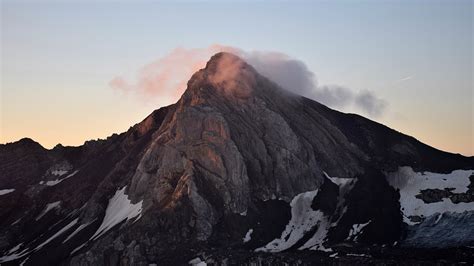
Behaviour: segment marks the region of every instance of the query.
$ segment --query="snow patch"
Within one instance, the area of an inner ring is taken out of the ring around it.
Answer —
[[[337,185],[341,187],[347,185],[356,179],[352,178],[347,178],[331,177],[325,172],[323,170],[323,173],[325,176],[327,178],[332,182]]]
[[[94,219],[93,221],[85,224],[81,224],[78,228],[74,229],[76,230],[70,234],[62,243],[64,243],[71,239],[73,237],[80,231],[89,225],[94,221],[96,220]]]
[[[0,257],[0,263],[16,260],[21,258],[31,253],[30,249],[26,248],[20,252],[16,253],[20,248],[22,244],[20,244],[9,250],[9,252],[5,255],[6,256]],[[71,228],[77,223],[78,219],[77,218],[71,222],[64,227],[55,234],[49,238],[41,244],[36,247],[33,251],[36,251],[42,248],[56,238]],[[28,259],[27,257],[22,263],[22,264],[26,262]]]
[[[51,171],[51,173],[52,175],[61,176],[69,172],[67,171],[69,170],[55,170]]]
[[[346,256],[352,256],[361,257],[365,257],[370,258],[371,256],[367,254],[361,254],[351,253],[347,253]]]
[[[301,250],[306,249],[317,250],[321,251],[328,252],[332,251],[332,249],[323,247],[323,244],[326,238],[330,225],[328,218],[328,217],[324,216],[322,212],[318,211],[318,218],[316,218],[320,221],[318,222],[316,231],[312,237],[302,246],[297,249]]]
[[[142,206],[143,200],[133,205],[125,193],[126,186],[121,189],[116,191],[115,195],[110,199],[107,207],[105,216],[102,223],[99,228],[95,233],[90,239],[95,240],[96,239],[122,221],[132,219],[138,216],[135,220],[139,220],[141,216]]]
[[[22,220],[23,217],[21,217],[15,221],[11,224],[12,226],[18,223]]]
[[[51,210],[59,207],[61,202],[62,201],[58,201],[51,203],[47,204],[45,208],[35,219],[37,221],[39,220]]]
[[[4,195],[12,192],[16,190],[14,189],[1,189],[0,191],[0,195]]]
[[[85,243],[84,243],[79,246],[70,252],[70,256],[71,255],[75,253],[81,249],[85,246],[87,242]]]
[[[371,221],[370,219],[367,223],[359,224],[353,224],[352,229],[351,227],[348,237],[345,239],[350,240],[357,241],[357,239],[360,233],[362,232],[363,228],[367,226]]]
[[[328,231],[331,227],[335,227],[338,223],[347,209],[347,207],[343,206],[345,201],[344,198],[346,193],[351,190],[355,183],[356,179],[352,178],[345,178],[331,177],[325,172],[323,172],[328,179],[339,187],[339,194],[338,201],[336,209],[339,210],[339,219],[331,224],[329,218],[331,217],[322,216],[315,233],[305,244],[297,249],[301,250],[306,249],[323,251],[324,252],[332,252],[332,248],[325,248],[323,244],[326,239]]]
[[[64,227],[51,237],[49,238],[41,244],[37,246],[34,250],[36,251],[40,249],[46,245],[57,237],[59,236],[71,228],[78,222],[78,218],[77,218],[71,222]]]
[[[21,243],[19,244],[11,249],[10,248],[9,253],[13,253],[17,251],[21,246],[23,243]]]
[[[306,192],[296,195],[290,203],[291,209],[291,219],[279,239],[275,239],[266,245],[255,250],[255,251],[274,252],[278,252],[283,251],[293,246],[309,232],[314,232],[311,238],[298,248],[300,250],[306,249],[317,250],[331,253],[332,249],[323,247],[326,239],[328,231],[331,227],[337,225],[337,221],[331,224],[330,217],[325,216],[323,212],[319,210],[313,210],[311,206],[313,199],[317,194],[318,190]],[[351,178],[346,178],[330,177],[327,173],[323,172],[328,179],[339,187],[339,193],[337,209],[341,209],[344,213],[342,206],[344,202],[344,196],[353,186],[355,179]]]
[[[312,200],[317,194],[318,190],[317,190],[297,194],[290,203],[292,216],[290,221],[283,232],[281,237],[272,241],[263,247],[257,248],[256,251],[273,252],[279,252],[289,248],[295,244],[312,228],[317,225],[323,215],[322,211],[314,211],[311,207]]]
[[[253,233],[253,229],[249,229],[244,238],[243,237],[243,242],[246,243],[250,241],[251,239],[251,234]]]
[[[469,177],[473,174],[473,170],[456,170],[448,174],[425,172],[414,172],[411,167],[400,167],[397,172],[387,173],[387,179],[390,185],[395,188],[400,190],[400,202],[401,208],[404,218],[404,222],[410,225],[414,225],[420,223],[410,220],[409,216],[416,216],[424,218],[437,214],[450,212],[455,213],[461,213],[465,211],[474,211],[474,202],[465,203],[467,202],[453,203],[448,197],[439,202],[430,203],[426,203],[421,199],[415,197],[421,193],[421,190],[430,189],[438,189],[443,190],[446,188],[453,188],[453,193],[463,193],[467,192],[470,182]]]
[[[23,265],[27,262],[25,261],[28,261],[30,257],[28,257],[22,261],[19,266],[25,266]]]
[[[38,184],[44,185],[43,184],[47,186],[54,186],[71,177],[75,175],[80,171],[78,170],[75,171],[67,176],[61,179],[52,180],[48,181],[42,181]]]
[[[28,249],[25,249],[17,253],[13,253],[19,250],[17,248],[14,252],[10,252],[11,250],[5,256],[1,257],[0,258],[0,263],[2,263],[18,259],[23,257],[30,253]]]
[[[206,262],[201,260],[198,256],[197,258],[195,258],[191,260],[188,262],[190,265],[197,266],[207,266]]]

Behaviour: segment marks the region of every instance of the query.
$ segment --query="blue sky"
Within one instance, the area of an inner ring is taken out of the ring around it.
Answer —
[[[164,100],[144,103],[135,97],[112,90],[107,83],[117,75],[132,75],[142,66],[167,54],[176,47],[193,48],[206,47],[215,43],[237,47],[247,51],[257,50],[282,52],[302,61],[316,74],[319,84],[335,84],[358,90],[370,90],[388,102],[388,108],[384,115],[374,119],[441,149],[470,155],[474,155],[473,124],[473,1],[263,1],[196,1],[192,2],[140,1],[5,1],[1,3],[2,101],[1,112],[2,118],[0,142],[5,143],[28,135],[49,148],[58,142],[71,145],[79,145],[87,139],[102,138],[115,132],[121,132],[142,119],[154,109],[169,103]]]

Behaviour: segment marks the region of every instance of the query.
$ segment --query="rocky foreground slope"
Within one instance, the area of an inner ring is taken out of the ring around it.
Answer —
[[[176,104],[159,109],[124,133],[97,141],[90,141],[79,147],[58,146],[48,151],[29,138],[0,146],[0,264],[5,265],[126,265],[234,264],[303,264],[321,262],[359,263],[393,261],[413,263],[438,259],[465,261],[474,260],[469,246],[474,245],[474,158],[440,151],[382,125],[357,115],[340,113],[309,99],[289,93],[256,72],[251,66],[232,54],[220,53],[212,57],[205,68],[195,73],[189,81],[187,90]]]

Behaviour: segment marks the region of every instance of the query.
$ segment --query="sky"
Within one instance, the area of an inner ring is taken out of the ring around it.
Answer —
[[[101,138],[125,131],[134,124],[139,122],[155,109],[173,103],[174,98],[158,96],[144,99],[136,94],[113,88],[110,83],[117,76],[133,80],[142,67],[167,56],[178,48],[187,49],[204,49],[216,44],[234,47],[247,52],[257,51],[281,53],[301,62],[317,77],[317,84],[341,86],[355,92],[369,91],[386,103],[383,113],[374,115],[352,106],[337,107],[341,111],[359,113],[439,149],[474,156],[473,1],[467,1],[162,1],[47,1],[1,0],[1,96],[0,144],[30,137],[49,149],[59,143],[66,145],[81,145],[85,140]]]

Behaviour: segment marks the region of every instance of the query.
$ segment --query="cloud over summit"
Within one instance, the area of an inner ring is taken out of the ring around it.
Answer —
[[[211,56],[219,52],[231,52],[242,58],[255,68],[260,73],[287,90],[315,100],[334,108],[343,108],[351,105],[359,109],[366,114],[375,117],[383,113],[387,105],[386,101],[379,98],[372,92],[367,90],[359,91],[336,85],[319,85],[315,74],[309,70],[305,63],[280,52],[256,51],[247,52],[238,48],[216,44],[205,48],[197,48],[191,49],[177,48],[165,56],[146,65],[138,71],[135,82],[131,82],[119,76],[112,79],[108,84],[113,88],[121,91],[134,93],[145,99],[159,97],[171,102],[176,101],[184,91],[188,80],[194,72],[204,67]]]

